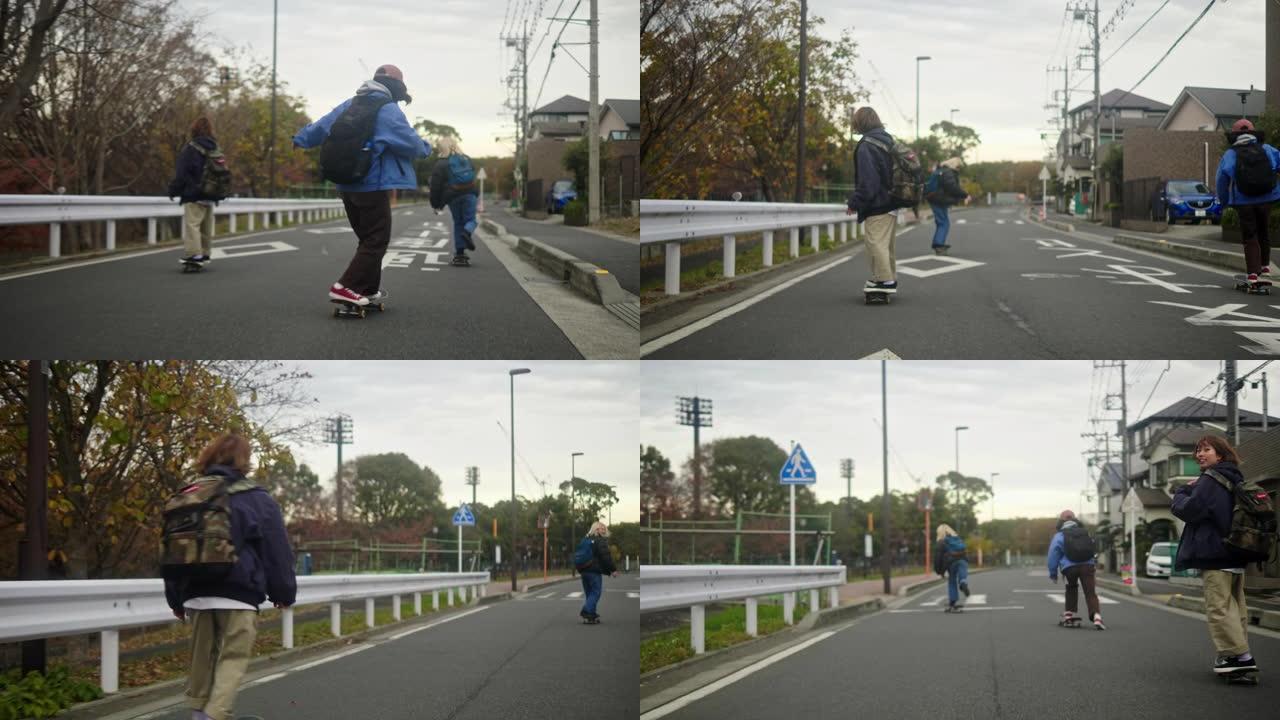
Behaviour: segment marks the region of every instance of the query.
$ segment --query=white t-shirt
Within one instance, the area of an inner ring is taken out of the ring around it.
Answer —
[[[195,610],[212,610],[217,609],[240,610],[258,610],[255,607],[249,604],[228,598],[213,596],[206,596],[188,599],[184,603],[184,608]]]

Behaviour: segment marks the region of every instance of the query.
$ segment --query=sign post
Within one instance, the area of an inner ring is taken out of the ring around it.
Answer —
[[[793,449],[787,461],[780,471],[780,484],[790,485],[790,565],[795,566],[795,499],[796,485],[812,485],[816,483],[816,471],[811,462],[803,450],[801,445],[797,443]]]
[[[932,492],[927,489],[921,489],[918,494],[917,498],[918,508],[922,510],[925,514],[924,547],[925,545],[925,568],[927,573],[932,566],[931,559],[931,522]]]
[[[1043,166],[1038,178],[1042,181],[1042,202],[1041,219],[1042,221],[1046,219],[1047,207],[1047,182],[1051,177],[1049,172],[1047,166]]]
[[[1135,488],[1131,488],[1123,501],[1121,509],[1127,514],[1129,527],[1130,545],[1130,563],[1129,578],[1125,581],[1136,590],[1136,529],[1137,513],[1142,510],[1142,504],[1137,495]]]
[[[487,176],[486,173],[485,168],[482,167],[477,171],[476,178],[479,182],[479,192],[477,204],[477,213],[484,213],[484,182]]]
[[[550,514],[539,516],[538,527],[543,530],[544,540],[543,550],[544,568],[544,581],[546,581],[548,577],[547,565],[548,543],[547,536]]]
[[[465,526],[472,526],[476,525],[474,516],[468,505],[463,502],[457,511],[453,514],[452,521],[458,530],[458,573],[463,572],[462,546],[462,528]]]

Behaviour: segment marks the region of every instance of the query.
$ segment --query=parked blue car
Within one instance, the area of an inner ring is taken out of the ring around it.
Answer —
[[[554,214],[558,212],[563,212],[564,206],[569,202],[577,198],[577,196],[574,186],[574,181],[565,179],[554,182],[551,189],[547,195],[547,214]]]
[[[1203,220],[1207,220],[1216,225],[1221,222],[1223,207],[1215,196],[1203,182],[1192,180],[1168,180],[1162,189],[1161,198],[1166,222],[1171,225],[1182,220],[1198,225]]]

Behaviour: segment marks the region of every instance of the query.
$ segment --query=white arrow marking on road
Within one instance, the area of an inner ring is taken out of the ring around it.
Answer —
[[[421,250],[426,249],[440,249],[445,247],[449,242],[448,238],[442,238],[437,241],[432,241],[425,238],[399,238],[392,241],[389,245],[394,248],[415,249]]]
[[[1065,605],[1065,593],[1045,593],[1045,597],[1058,604]],[[1119,604],[1118,601],[1110,599],[1103,595],[1098,595],[1098,597],[1100,604]]]
[[[1080,257],[1085,256],[1113,260],[1120,262],[1136,262],[1131,259],[1105,255],[1099,250],[1082,250],[1072,253],[1068,253],[1056,256],[1056,259],[1062,259]]]
[[[1048,248],[1056,247],[1059,248],[1076,248],[1077,246],[1067,241],[1054,238],[1047,239],[1043,238],[1035,238],[1036,243],[1043,247]]]
[[[225,247],[216,247],[211,249],[210,257],[214,259],[224,259],[297,250],[299,248],[280,241],[268,241],[270,242],[255,243]],[[250,248],[260,248],[255,250],[245,250]]]
[[[980,266],[986,264],[981,262],[947,256],[929,255],[923,255],[897,262],[899,272],[918,278],[925,278]],[[926,263],[933,262],[940,263],[940,265],[931,269],[923,270],[910,267],[911,263]]]
[[[1177,273],[1164,269],[1145,266],[1131,266],[1109,265],[1110,270],[1101,270],[1089,268],[1082,268],[1086,271],[1112,277],[1112,283],[1119,284],[1139,285],[1148,284],[1153,285],[1167,289],[1173,292],[1188,294],[1192,292],[1186,287],[1218,287],[1214,285],[1196,284],[1176,284],[1163,281],[1157,278],[1173,276]],[[1127,281],[1116,279],[1121,276],[1133,277],[1137,280]]]
[[[1256,355],[1273,356],[1280,356],[1280,333],[1242,332],[1236,332],[1240,335],[1259,344],[1253,346],[1243,345],[1240,347]]]
[[[307,229],[306,232],[314,234],[326,234],[349,233],[353,233],[352,229],[348,226],[341,226],[339,227],[320,228],[312,229]]]
[[[1197,326],[1214,326],[1237,327],[1270,328],[1280,328],[1280,319],[1276,319],[1239,312],[1243,308],[1250,307],[1246,304],[1229,303],[1212,308],[1166,301],[1148,301],[1153,303],[1198,311],[1195,315],[1186,318],[1187,323]],[[1244,318],[1240,320],[1222,319],[1227,317]]]
[[[423,263],[429,265],[447,265],[448,261],[442,259],[449,253],[424,250],[398,250],[387,252],[383,259],[382,268],[407,268],[413,263],[413,259],[419,255],[423,256]]]

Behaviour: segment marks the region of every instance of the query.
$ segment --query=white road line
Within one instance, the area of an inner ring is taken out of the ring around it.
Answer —
[[[958,224],[965,224],[967,223],[967,219],[959,219],[955,221]]]
[[[639,593],[637,592],[627,592],[627,597],[630,598],[639,598]]]
[[[1003,219],[997,219],[996,222],[996,224],[1003,225],[1005,222],[1005,220]]]
[[[567,594],[566,598],[579,598],[584,594],[580,591]]]
[[[1045,596],[1057,604],[1065,604],[1065,594],[1060,592],[1058,593],[1045,593]],[[1100,604],[1119,604],[1118,602],[1099,594],[1098,596]]]
[[[987,604],[987,594],[974,594],[962,603],[966,605],[983,605]],[[930,601],[920,603],[920,606],[939,606],[948,599],[946,595],[937,597]]]
[[[866,360],[873,360],[877,359],[888,360],[900,360],[902,358],[888,348],[885,348],[859,359]]]
[[[549,598],[555,595],[555,592],[550,592],[540,595],[536,596],[537,599],[544,599]]]
[[[292,668],[289,672],[296,672],[309,669],[350,655],[370,649],[374,645],[364,644],[350,649],[325,658],[324,658]]]
[[[787,281],[742,302],[719,311],[688,325],[641,345],[640,353],[642,357],[653,353],[705,329],[718,322],[745,310],[797,284],[848,262],[853,257],[846,257]],[[859,253],[860,249],[853,252]]]
[[[262,677],[247,684],[247,686],[253,686],[267,683],[268,682],[285,677],[289,673],[285,672],[282,672]]]
[[[1018,610],[1025,609],[1024,606],[983,606],[985,607],[965,608],[964,612],[994,611],[997,610]],[[891,614],[922,613],[935,613],[943,611],[932,609],[898,609],[887,611]]]
[[[765,659],[741,669],[717,681],[641,715],[641,720],[657,720],[742,679],[834,635],[836,631],[827,631],[816,637],[786,649]]]
[[[426,630],[482,611],[488,609],[488,605],[453,615],[420,627],[414,628],[409,630],[389,637],[388,640],[397,640],[420,631]]]

